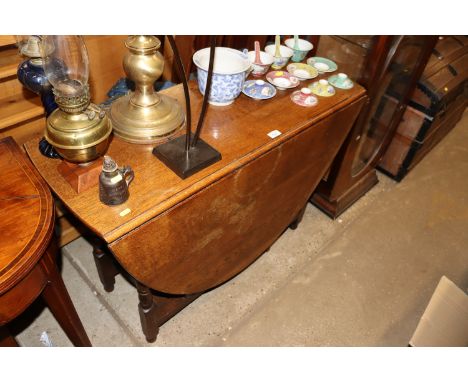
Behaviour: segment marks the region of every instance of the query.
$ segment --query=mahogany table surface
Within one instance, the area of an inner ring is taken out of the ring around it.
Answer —
[[[107,153],[121,166],[130,165],[135,173],[135,178],[130,187],[130,197],[126,202],[118,206],[105,206],[99,200],[97,185],[78,195],[58,172],[57,167],[60,161],[43,157],[37,149],[38,139],[31,140],[25,144],[26,151],[34,164],[51,188],[69,209],[92,231],[107,242],[111,243],[157,216],[233,171],[299,133],[310,125],[318,122],[334,112],[364,96],[365,90],[357,84],[352,89],[346,90],[336,89],[336,95],[326,98],[320,96],[318,106],[306,108],[296,105],[290,100],[291,90],[284,91],[278,90],[276,96],[268,100],[254,100],[242,94],[230,106],[218,107],[209,105],[202,133],[201,138],[222,153],[222,160],[186,179],[182,180],[154,156],[151,151],[155,145],[140,145],[127,143],[117,137],[113,138]],[[192,104],[192,132],[197,124],[202,98],[195,81],[191,81],[189,85]],[[184,106],[183,89],[180,84],[162,92],[179,100],[180,104]],[[271,138],[266,134],[276,129],[282,134],[275,138]],[[305,81],[305,86],[313,81]]]
[[[92,346],[66,289],[55,262],[55,247],[52,239],[55,208],[50,190],[26,156],[11,137],[0,140],[0,307],[0,346],[17,346],[16,342],[10,335],[5,326],[25,310],[40,294],[62,328],[75,346]]]
[[[10,137],[0,140],[0,275],[0,295],[12,287],[27,274],[37,263],[42,256],[52,236],[54,211],[52,197],[46,183],[37,173],[34,168]]]

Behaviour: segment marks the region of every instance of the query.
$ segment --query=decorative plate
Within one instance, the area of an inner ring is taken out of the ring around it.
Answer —
[[[328,82],[335,87],[341,89],[351,89],[354,85],[353,80],[349,79],[347,75],[343,73],[338,73],[340,74],[330,76],[328,79]]]
[[[336,63],[326,58],[320,57],[312,57],[308,59],[307,60],[307,64],[314,67],[315,68],[319,71],[319,73],[331,72],[336,71],[338,67]]]
[[[309,85],[308,88],[315,94],[324,97],[328,97],[333,96],[336,92],[333,86],[330,85],[327,80],[321,79],[323,80],[316,81]]]
[[[266,77],[268,81],[279,89],[282,90],[293,88],[299,85],[300,82],[298,78],[284,71],[272,71],[267,73]]]
[[[275,87],[268,83],[262,80],[249,80],[244,83],[242,91],[244,94],[254,99],[260,100],[269,99],[275,96],[277,91],[276,91]]]
[[[292,63],[287,66],[287,68],[288,72],[299,79],[300,80],[306,80],[311,79],[317,77],[319,73],[317,69],[307,64],[301,63]]]
[[[291,95],[290,97],[292,101],[298,105],[306,107],[309,107],[314,106],[318,104],[318,100],[317,97],[316,97],[311,94],[311,90],[308,88],[303,88],[300,90],[294,91]]]

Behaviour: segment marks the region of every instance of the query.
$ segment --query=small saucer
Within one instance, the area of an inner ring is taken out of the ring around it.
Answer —
[[[329,97],[333,96],[336,92],[333,86],[330,85],[327,80],[321,79],[321,80],[313,82],[313,83],[308,86],[308,88],[315,94],[324,97]]]
[[[287,68],[288,72],[299,79],[300,80],[306,80],[311,79],[317,77],[319,73],[317,69],[307,64],[301,63],[292,63],[287,66]]]
[[[298,78],[284,71],[272,71],[267,73],[266,77],[268,81],[279,89],[282,90],[293,88],[299,85],[300,82]]]
[[[276,95],[276,91],[275,87],[266,82],[262,80],[249,80],[244,83],[243,87],[242,92],[249,97],[259,100],[270,99]]]
[[[343,73],[338,73],[337,75],[333,75],[328,78],[329,83],[335,87],[341,89],[351,89],[354,85],[353,80],[349,79],[347,75]]]
[[[318,99],[314,96],[311,94],[311,90],[308,88],[303,88],[300,90],[294,91],[291,95],[290,97],[292,101],[296,104],[301,106],[308,107],[314,106],[318,104]]]
[[[320,57],[312,57],[308,59],[307,60],[307,64],[314,67],[315,68],[320,72],[318,73],[332,72],[336,71],[338,67],[336,63],[326,58]]]

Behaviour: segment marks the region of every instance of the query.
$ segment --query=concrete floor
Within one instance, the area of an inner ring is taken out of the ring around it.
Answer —
[[[452,132],[399,184],[379,173],[380,183],[336,221],[332,221],[311,205],[307,208],[304,220],[296,231],[287,230],[272,248],[246,270],[226,284],[202,296],[164,325],[155,344],[147,344],[142,334],[138,315],[136,290],[123,278],[118,276],[114,293],[105,293],[98,279],[89,244],[81,238],[63,248],[63,277],[83,323],[94,346],[344,346],[406,346],[441,276],[445,275],[467,292],[468,284],[468,112],[464,118]],[[15,322],[13,329],[20,344],[27,346],[43,346],[40,340],[41,333],[45,331],[55,346],[71,346],[69,341],[48,310],[38,301]]]

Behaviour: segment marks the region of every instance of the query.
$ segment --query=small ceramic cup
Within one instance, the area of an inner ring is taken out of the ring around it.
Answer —
[[[302,39],[298,39],[298,45],[299,49],[295,49],[294,47],[295,43],[294,38],[292,38],[285,40],[285,42],[286,46],[293,50],[294,53],[291,59],[294,62],[299,62],[303,60],[306,56],[313,48],[313,44],[306,40]]]
[[[280,57],[276,57],[275,54],[276,47],[274,43],[265,47],[265,51],[274,57],[274,61],[271,67],[276,70],[283,68],[288,63],[289,59],[293,56],[294,52],[292,49],[286,46],[282,45],[280,45]]]
[[[259,64],[255,63],[255,51],[249,51],[248,54],[248,58],[252,65],[252,75],[256,77],[260,77],[267,73],[271,65],[274,61],[274,57],[270,54],[262,51],[260,53],[260,57],[262,64]]]

